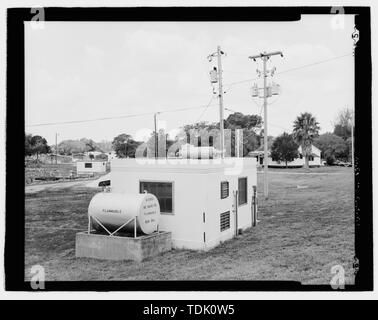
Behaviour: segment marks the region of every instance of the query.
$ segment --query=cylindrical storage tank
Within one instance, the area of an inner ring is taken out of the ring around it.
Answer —
[[[157,230],[160,217],[160,208],[158,200],[153,194],[148,193],[138,194],[134,194],[103,192],[95,195],[90,202],[88,209],[88,217],[91,218],[91,226],[98,231],[105,231],[96,220],[97,220],[111,232],[116,230],[129,220],[136,217],[137,227],[137,233],[149,234]],[[130,221],[126,226],[119,230],[123,232],[134,232],[134,222]]]
[[[182,152],[182,156],[185,160],[185,158],[196,159],[212,159],[214,156],[214,147],[202,146],[204,147],[193,147],[185,149]]]

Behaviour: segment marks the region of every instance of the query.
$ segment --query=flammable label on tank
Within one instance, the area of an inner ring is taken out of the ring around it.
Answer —
[[[152,210],[154,211],[146,211],[142,214],[147,215],[152,215],[156,214],[156,210]]]
[[[120,213],[123,212],[119,209],[109,209],[103,208],[102,211],[108,213]]]
[[[151,214],[155,214],[156,212],[157,204],[155,203],[146,205],[143,206],[144,214],[146,215]],[[149,211],[146,211],[147,210]]]

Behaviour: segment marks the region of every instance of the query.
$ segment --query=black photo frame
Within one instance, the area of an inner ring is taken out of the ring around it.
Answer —
[[[25,184],[24,175],[24,151],[19,146],[24,144],[24,105],[25,101],[24,68],[24,21],[30,21],[33,15],[31,8],[9,8],[7,14],[7,81],[6,96],[7,100],[6,135],[6,228],[5,251],[5,280],[6,290],[15,291],[33,291],[29,282],[24,280],[24,210]],[[373,289],[373,243],[372,172],[371,65],[370,7],[344,7],[345,14],[355,14],[355,27],[359,32],[359,38],[355,50],[355,221],[355,285],[345,285],[345,291],[367,291]],[[299,20],[302,14],[332,14],[331,7],[182,7],[76,8],[65,8],[45,7],[45,21],[261,21],[292,21]],[[46,281],[44,291],[108,291],[112,290],[123,291],[282,291],[333,291],[330,285],[303,285],[299,282],[291,281],[132,281],[86,281],[70,282],[56,281],[52,282]]]

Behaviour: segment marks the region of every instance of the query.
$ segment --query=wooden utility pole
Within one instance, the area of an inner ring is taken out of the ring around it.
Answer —
[[[154,142],[155,150],[154,155],[155,153],[155,159],[159,158],[158,157],[158,141],[157,124],[157,116],[159,113],[160,112],[156,112],[154,115],[154,138],[155,136]]]
[[[56,133],[55,136],[55,156],[56,156],[55,160],[55,164],[57,164],[58,152],[58,148],[57,139],[58,133]]]
[[[279,55],[283,56],[282,51],[272,52],[268,53],[264,51],[264,52],[254,56],[250,56],[249,58],[255,61],[259,58],[263,60],[263,76],[264,82],[263,93],[264,105],[263,103],[264,111],[264,194],[265,198],[268,198],[268,192],[269,194],[268,185],[268,130],[267,126],[268,122],[267,117],[267,100],[268,96],[267,79],[267,72],[266,65],[267,61],[271,56],[275,55]]]
[[[220,46],[217,47],[218,68],[218,75],[219,95],[219,105],[220,125],[220,141],[221,153],[221,157],[224,158],[224,120],[223,122],[224,117],[223,96],[222,72],[221,54],[222,56],[223,52],[221,50]]]
[[[217,70],[216,71],[216,79],[213,79],[212,83],[217,83],[218,81],[218,89],[219,105],[219,109],[220,131],[220,145],[221,157],[224,158],[225,151],[224,140],[224,120],[223,122],[224,116],[223,95],[224,94],[223,90],[222,75],[222,67],[221,56],[225,53],[221,50],[221,46],[217,46],[217,52],[213,53],[208,56],[209,62],[211,62],[213,57],[217,57],[218,67],[216,68],[214,67],[213,71]]]

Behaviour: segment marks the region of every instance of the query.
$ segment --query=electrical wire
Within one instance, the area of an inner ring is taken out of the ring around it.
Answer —
[[[212,95],[212,96],[209,102],[199,117],[195,123],[199,123],[199,122],[207,110],[209,106],[210,106],[213,100],[215,95]]]
[[[305,65],[299,67],[293,68],[279,72],[275,73],[277,74],[281,74],[297,70],[304,68],[310,67],[316,65],[324,63],[338,59],[348,56],[352,56],[353,54],[354,53],[349,53],[344,55],[335,57],[320,61],[312,63]]]
[[[107,117],[91,119],[76,120],[59,122],[55,122],[45,123],[26,125],[26,127],[48,126],[52,125],[71,124],[81,123],[92,122],[108,120],[121,119],[137,117],[152,115],[156,113],[162,114],[163,113],[177,112],[190,110],[206,108],[206,110],[209,106],[210,108],[211,102],[205,106],[194,107],[182,108],[181,109],[165,110],[161,111],[144,113],[134,114],[125,115],[113,117]]]
[[[120,119],[125,118],[129,118],[148,115],[154,114],[154,112],[150,112],[148,113],[134,114],[126,115],[115,117],[107,117],[91,119],[79,120],[68,121],[58,122],[42,123],[38,124],[24,125],[27,127],[48,126],[51,125],[72,124],[78,123],[93,122],[107,120]]]
[[[298,70],[309,67],[335,60],[343,58],[347,56],[352,56],[353,54],[354,53],[349,53],[343,55],[327,59],[304,65],[298,67],[292,68],[275,73],[278,74],[283,74],[289,72]],[[243,80],[232,82],[224,85],[228,87],[228,88],[235,85],[248,82],[260,79],[257,77],[253,78],[251,78]]]

